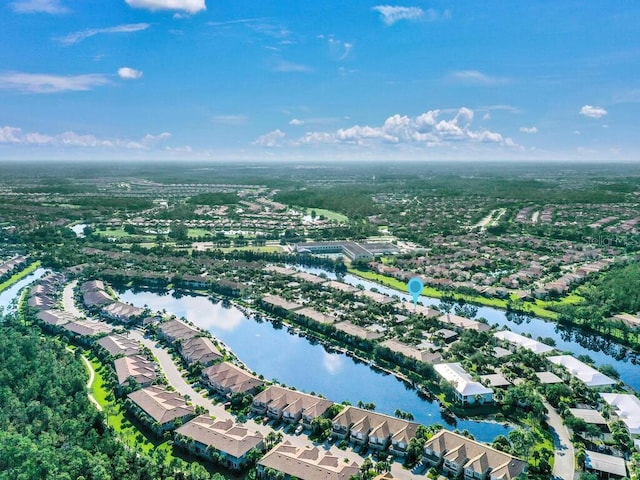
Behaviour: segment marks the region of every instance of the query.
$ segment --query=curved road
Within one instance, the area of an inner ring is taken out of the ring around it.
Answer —
[[[574,449],[567,427],[563,424],[562,419],[549,403],[545,401],[544,404],[547,410],[548,423],[551,428],[554,437],[555,453],[553,472],[553,478],[559,480],[573,480],[575,473],[575,454]]]
[[[79,318],[83,318],[86,316],[76,307],[74,299],[73,292],[78,280],[74,280],[65,286],[63,293],[63,302],[64,310],[73,315]]]

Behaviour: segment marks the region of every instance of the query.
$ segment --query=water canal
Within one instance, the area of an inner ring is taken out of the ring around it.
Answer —
[[[0,306],[5,312],[8,310],[22,288],[32,283],[43,276],[46,271],[44,268],[38,268],[31,273],[20,280],[7,289],[0,293]]]

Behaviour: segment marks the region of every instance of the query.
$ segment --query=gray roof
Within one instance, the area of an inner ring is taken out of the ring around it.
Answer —
[[[624,459],[617,457],[587,450],[586,453],[585,467],[588,469],[604,472],[622,477],[626,477],[626,467]]]
[[[140,349],[139,343],[124,336],[119,334],[112,334],[98,340],[96,343],[102,347],[113,356],[124,354],[125,355],[131,355],[139,353]]]

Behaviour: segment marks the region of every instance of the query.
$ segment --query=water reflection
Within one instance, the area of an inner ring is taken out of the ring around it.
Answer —
[[[326,373],[332,375],[336,375],[342,372],[344,367],[344,360],[343,356],[332,353],[325,352],[323,354],[322,365],[324,366]]]

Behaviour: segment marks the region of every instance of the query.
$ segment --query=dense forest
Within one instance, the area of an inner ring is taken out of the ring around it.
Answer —
[[[585,291],[585,295],[590,301],[590,303],[602,306],[609,313],[625,312],[634,314],[640,311],[640,264],[636,263],[632,263],[620,268],[615,268],[594,282],[592,286]]]
[[[0,480],[51,479],[142,480],[178,478],[187,480],[212,479],[211,475],[198,463],[189,464],[177,459],[168,462],[161,456],[153,456],[126,448],[118,439],[113,431],[106,428],[103,416],[89,402],[86,389],[87,374],[79,357],[67,351],[62,343],[53,339],[40,336],[37,327],[22,324],[14,317],[7,315],[0,324]],[[224,479],[220,474],[212,478]]]

